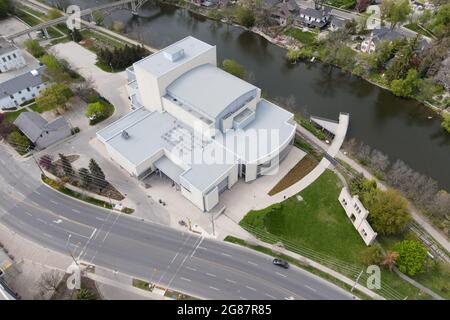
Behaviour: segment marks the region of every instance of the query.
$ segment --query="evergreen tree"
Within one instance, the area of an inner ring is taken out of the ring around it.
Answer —
[[[60,153],[59,155],[61,163],[62,168],[65,176],[71,179],[74,177],[74,173],[75,173],[71,163],[65,155]]]
[[[100,167],[96,162],[94,159],[91,159],[89,163],[89,170],[92,176],[93,181],[95,185],[99,186],[100,188],[104,188],[109,184],[107,183],[105,175]]]
[[[80,169],[79,170],[79,175],[81,179],[82,186],[88,190],[92,183],[92,179],[91,174],[87,168],[82,168]]]

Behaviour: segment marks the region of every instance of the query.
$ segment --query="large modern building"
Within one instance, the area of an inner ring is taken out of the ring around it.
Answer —
[[[96,133],[97,137],[104,143],[111,158],[132,175],[142,179],[157,171],[167,176],[180,187],[181,193],[203,211],[211,211],[218,203],[220,194],[234,185],[240,176],[248,183],[259,176],[275,172],[279,163],[288,153],[293,143],[296,127],[293,114],[261,98],[261,90],[253,85],[230,74],[217,67],[216,48],[193,37],[187,37],[137,62],[128,71],[128,94],[134,111]]]

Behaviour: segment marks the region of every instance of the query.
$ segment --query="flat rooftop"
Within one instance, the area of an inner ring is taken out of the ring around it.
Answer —
[[[2,55],[6,53],[10,52],[17,49],[17,47],[13,44],[5,39],[5,38],[0,36],[0,55]]]
[[[39,61],[26,51],[25,50],[21,50],[22,56],[24,57],[26,64],[25,66],[19,69],[13,70],[7,71],[9,72],[0,73],[0,83],[2,83],[18,76],[32,70],[37,69],[41,66],[40,65]]]
[[[163,75],[180,65],[191,59],[200,55],[213,47],[206,43],[191,36],[188,36],[169,46],[137,62],[133,66],[134,70],[137,67],[141,68],[152,74],[153,76],[158,77]],[[177,58],[176,53],[180,50],[182,50],[184,54],[173,61],[168,58],[169,55]]]
[[[237,99],[249,92],[257,89],[255,86],[216,67],[209,64],[204,64],[193,69],[185,73],[173,82],[167,88],[168,94],[173,97],[214,119],[224,110]]]

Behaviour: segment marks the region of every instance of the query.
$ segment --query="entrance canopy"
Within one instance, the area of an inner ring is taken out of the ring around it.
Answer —
[[[155,167],[158,169],[178,185],[180,184],[179,180],[179,176],[186,170],[184,170],[169,159],[165,156],[162,156],[161,158],[154,163]]]

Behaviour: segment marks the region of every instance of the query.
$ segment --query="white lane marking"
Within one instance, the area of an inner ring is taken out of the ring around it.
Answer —
[[[37,218],[37,222],[38,221],[44,224],[47,224],[47,222],[40,218]]]
[[[318,291],[317,290],[307,285],[304,285],[305,287],[313,291],[314,292]]]
[[[41,195],[41,193],[39,193],[39,192],[35,190],[34,192],[39,195]]]
[[[61,219],[56,220],[52,221],[56,224],[59,224],[63,222]]]
[[[207,273],[205,274],[211,277],[216,277],[216,275],[209,273]]]
[[[236,284],[236,281],[228,279],[225,279],[226,281],[231,283]]]
[[[288,276],[281,273],[277,272],[275,273],[283,277],[287,277]]]
[[[249,262],[247,263],[254,266],[258,266],[259,265],[255,263],[250,261],[246,261]]]
[[[231,254],[223,253],[222,251],[221,255],[229,257],[233,257],[232,256]]]
[[[46,233],[43,233],[43,235],[47,237],[52,239],[53,237],[50,235]]]
[[[276,297],[274,297],[274,296],[267,293],[264,295],[272,299],[276,299]]]
[[[247,300],[249,299],[242,297],[238,297],[242,300]]]
[[[286,297],[283,299],[288,300],[294,300],[294,297],[290,296],[291,297]]]
[[[202,243],[204,239],[203,236],[196,246],[193,251],[191,255],[191,259],[193,257],[196,252],[196,251],[200,246],[201,242]]]
[[[180,279],[188,282],[191,282],[191,280],[187,278],[181,277],[180,278]]]
[[[209,288],[213,290],[219,291],[221,290],[215,287],[209,286]]]
[[[82,213],[80,211],[75,209],[71,209],[72,211],[78,213]]]
[[[179,254],[179,253],[178,251],[171,261],[169,265],[172,264]]]
[[[256,289],[252,287],[248,286],[245,287],[248,289],[254,291],[256,291]]]
[[[39,206],[39,204],[32,200],[31,202],[34,204],[32,205]]]
[[[50,200],[50,202],[57,205],[58,203],[56,201]]]
[[[32,217],[32,214],[27,211],[25,211],[25,215],[26,213],[27,215]]]
[[[197,269],[187,266],[186,267],[186,268],[192,271],[197,271]]]
[[[197,247],[198,249],[207,250],[207,248],[199,246]]]
[[[95,219],[100,221],[104,221],[106,220],[98,217],[95,217]]]

